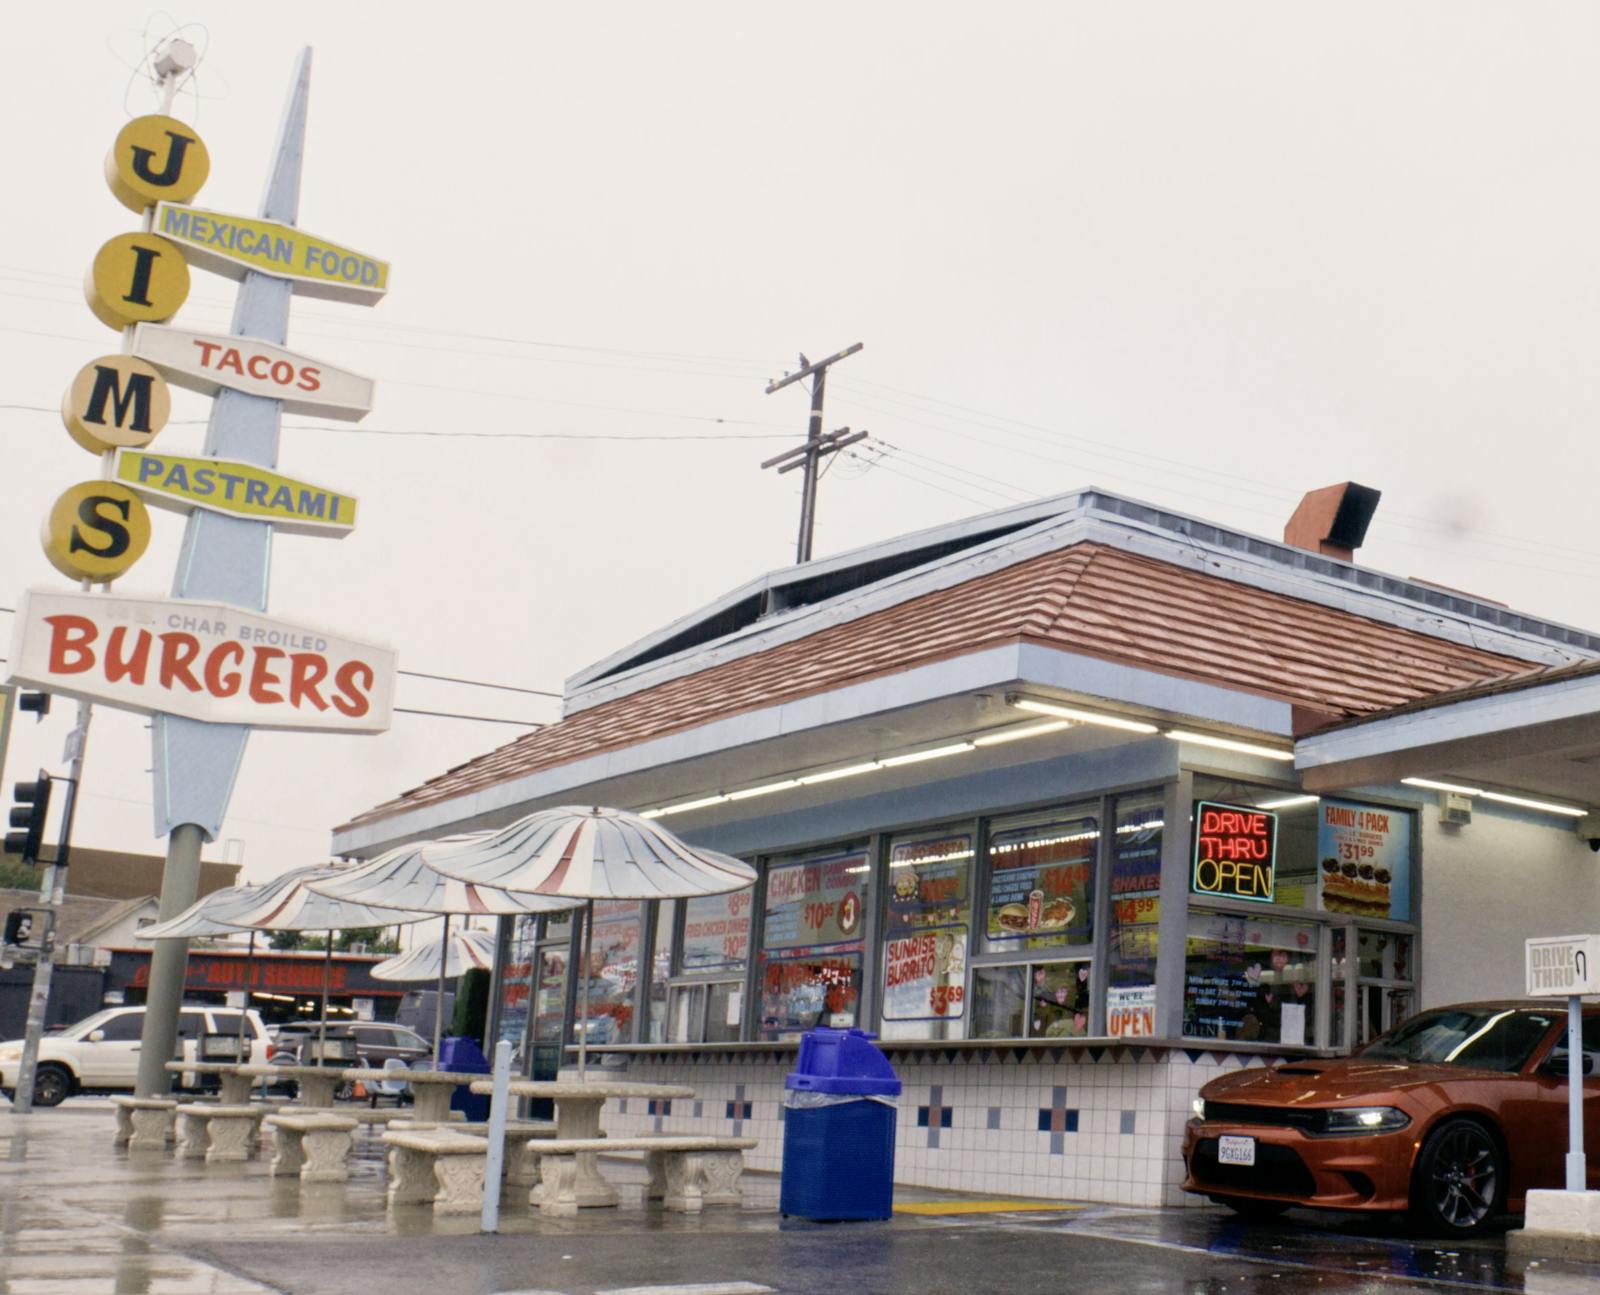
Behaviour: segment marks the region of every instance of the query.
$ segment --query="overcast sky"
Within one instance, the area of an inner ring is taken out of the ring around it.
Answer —
[[[1600,10],[1588,3],[1090,4],[334,4],[195,4],[152,19],[152,34],[197,20],[210,41],[193,96],[178,101],[213,157],[200,206],[254,214],[297,50],[315,47],[301,225],[393,263],[392,292],[377,308],[297,301],[289,346],[377,379],[376,409],[358,429],[286,418],[280,468],[360,496],[361,525],[349,539],[277,538],[269,612],[397,647],[402,668],[555,691],[573,671],[793,555],[798,481],[756,467],[805,431],[805,391],[762,392],[804,350],[813,357],[866,342],[829,380],[827,425],[870,429],[872,450],[837,461],[821,485],[817,555],[1089,483],[1275,537],[1303,490],[1351,478],[1384,491],[1361,562],[1463,588],[1556,619],[1600,629],[1600,556],[1592,542],[1600,332]],[[8,243],[0,259],[0,436],[9,454],[0,519],[0,605],[30,586],[70,587],[42,558],[37,529],[58,492],[98,471],[52,413],[76,369],[119,343],[83,304],[80,278],[102,241],[137,224],[104,185],[101,162],[122,122],[155,106],[131,74],[146,10],[80,2],[7,7]],[[225,826],[255,880],[325,857],[333,824],[517,735],[502,725],[400,715],[382,737],[254,734]],[[93,720],[77,842],[153,853],[147,722],[102,707]],[[402,678],[398,705],[548,721],[558,702]],[[74,707],[64,701],[44,724],[18,726],[5,779],[57,768]],[[156,595],[170,589],[182,519],[157,511],[152,548],[118,588]],[[233,284],[199,270],[177,325],[225,332]],[[207,400],[175,390],[175,420],[154,448],[198,453]]]

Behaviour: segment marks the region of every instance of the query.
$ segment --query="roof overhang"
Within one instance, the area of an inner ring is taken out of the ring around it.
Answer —
[[[1456,700],[1354,723],[1299,739],[1295,747],[1296,765],[1306,789],[1317,792],[1417,778],[1507,789],[1583,807],[1600,806],[1600,675],[1589,675]]]
[[[366,856],[398,844],[476,828],[500,826],[537,809],[565,803],[594,803],[643,810],[791,776],[798,772],[884,756],[1042,718],[1007,706],[1006,694],[1019,689],[1036,696],[1189,728],[1198,726],[1247,740],[1275,739],[1286,746],[1293,727],[1292,708],[1285,702],[1022,641],[993,646],[816,695],[745,712],[661,737],[517,777],[495,785],[337,830],[332,847],[335,854]],[[1127,742],[1131,735],[1082,725],[1048,737],[981,748],[965,766],[976,769]],[[873,773],[875,791],[929,779],[933,765],[912,764]],[[843,784],[817,784],[791,796],[795,805],[837,794]],[[938,776],[956,774],[955,762],[942,761]],[[717,808],[721,814],[742,812],[737,803]]]

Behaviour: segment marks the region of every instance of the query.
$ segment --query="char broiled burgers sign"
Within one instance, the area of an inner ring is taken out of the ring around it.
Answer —
[[[142,713],[168,713],[202,721],[268,728],[377,733],[390,725],[396,661],[393,651],[226,605],[198,601],[31,590],[18,607],[10,659],[14,683]]]

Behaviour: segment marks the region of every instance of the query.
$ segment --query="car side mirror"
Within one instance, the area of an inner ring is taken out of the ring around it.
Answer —
[[[106,1038],[104,1029],[94,1029],[87,1036],[87,1041],[93,1043],[103,1042]]]
[[[1560,1079],[1566,1079],[1569,1074],[1569,1052],[1564,1048],[1554,1049],[1539,1069],[1539,1073]],[[1593,1075],[1595,1068],[1595,1056],[1586,1050],[1582,1055],[1581,1071],[1585,1078]]]

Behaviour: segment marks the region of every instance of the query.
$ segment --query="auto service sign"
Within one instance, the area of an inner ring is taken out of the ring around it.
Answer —
[[[202,721],[266,728],[372,733],[387,731],[391,721],[396,659],[392,650],[347,639],[228,605],[185,600],[30,590],[19,605],[10,656],[10,682],[146,714],[167,713]]]

